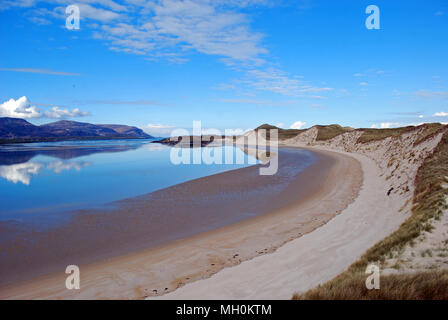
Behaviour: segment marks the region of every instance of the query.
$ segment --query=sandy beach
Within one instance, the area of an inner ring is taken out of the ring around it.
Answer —
[[[293,197],[286,193],[281,194],[277,200],[282,206],[265,214],[230,224],[226,226],[185,237],[152,248],[80,265],[81,273],[81,290],[68,291],[65,287],[65,272],[52,273],[25,281],[0,287],[0,298],[17,299],[138,299],[165,294],[175,290],[189,283],[197,284],[215,274],[221,274],[220,270],[233,270],[232,266],[241,265],[258,256],[272,256],[272,252],[287,243],[324,225],[356,199],[362,180],[362,174],[358,161],[347,156],[325,151],[316,151],[318,160],[308,169],[301,173],[298,178],[289,186],[288,192],[294,192]],[[225,181],[234,181],[227,187],[235,189],[235,179],[250,168],[244,168],[189,182],[206,185],[208,189],[213,189],[214,184],[226,186]],[[244,185],[239,187],[250,188],[251,186]]]
[[[341,156],[345,154],[361,164],[363,177],[362,187],[356,200],[338,215],[325,224],[313,231],[289,242],[271,254],[258,257],[234,267],[225,269],[210,278],[189,284],[169,294],[163,296],[162,299],[290,299],[295,292],[303,292],[333,278],[342,272],[369,248],[395,230],[407,216],[404,212],[399,213],[402,202],[399,195],[386,196],[386,192],[388,187],[380,170],[374,161],[362,155],[338,151]],[[313,150],[329,150],[324,147],[313,147]]]
[[[172,313],[179,317],[248,316],[279,316],[278,311],[300,316],[296,301],[421,300],[448,300],[448,75],[447,60],[448,0],[422,1],[354,1],[182,0],[124,1],[0,0],[0,10],[5,31],[1,36],[0,93],[0,300],[137,300],[150,305],[149,316]],[[274,299],[288,307],[275,308]]]

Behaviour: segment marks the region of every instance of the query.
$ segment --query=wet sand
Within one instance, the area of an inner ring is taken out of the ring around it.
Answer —
[[[292,179],[281,175],[270,177],[259,176],[257,166],[227,172],[195,180],[144,196],[120,202],[120,208],[112,212],[91,214],[87,213],[76,215],[75,219],[58,233],[44,232],[33,236],[43,236],[41,244],[54,242],[47,251],[41,250],[37,256],[5,270],[31,270],[30,265],[46,261],[49,268],[40,270],[40,274],[55,272],[45,276],[29,275],[34,280],[0,286],[0,298],[24,299],[33,298],[138,299],[170,292],[186,283],[206,278],[222,269],[263,254],[272,252],[283,244],[311,231],[324,224],[346,207],[356,196],[361,184],[362,173],[358,162],[352,158],[323,151],[315,152],[317,160],[312,166]],[[65,290],[65,268],[66,264],[78,264],[81,270],[81,290]],[[280,157],[280,161],[288,161],[279,167],[291,172],[287,165],[294,163],[294,154],[290,157]],[[10,254],[23,254],[23,247],[18,246],[11,248]],[[170,224],[156,222],[163,218],[170,219]],[[159,213],[156,220],[148,211]],[[250,217],[253,210],[258,210],[256,217]],[[9,276],[2,270],[2,279]],[[92,237],[92,227],[98,237]],[[57,265],[60,272],[52,270]],[[227,214],[226,219],[222,220],[222,214]],[[76,243],[70,237],[75,235]],[[97,262],[92,263],[92,255]]]

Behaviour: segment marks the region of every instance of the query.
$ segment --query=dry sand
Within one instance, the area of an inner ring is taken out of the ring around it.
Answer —
[[[286,207],[215,230],[177,240],[165,245],[81,266],[81,290],[66,290],[65,285],[66,275],[62,272],[52,274],[28,281],[0,288],[0,299],[136,299],[168,293],[178,288],[173,294],[162,297],[210,298],[220,297],[229,298],[255,298],[263,296],[260,286],[268,290],[272,285],[278,292],[264,292],[265,297],[274,298],[288,298],[297,288],[292,280],[297,270],[288,266],[288,261],[297,266],[297,260],[302,261],[303,265],[318,252],[328,250],[333,258],[326,258],[325,263],[335,261],[327,276],[339,271],[343,264],[335,260],[333,248],[342,242],[346,237],[353,238],[348,234],[338,236],[337,243],[332,243],[331,235],[316,242],[312,240],[315,236],[313,230],[321,230],[334,217],[355,199],[361,186],[362,174],[359,162],[348,156],[325,151],[316,152],[322,161],[330,161],[332,165],[322,166],[316,165],[302,173],[299,181],[307,181],[306,187],[319,186],[317,188]],[[305,239],[305,247],[298,248],[293,244],[293,254],[289,251],[296,238],[309,233],[300,239]],[[342,248],[343,255],[348,262],[352,257],[352,248]],[[361,251],[367,244],[352,244]],[[311,263],[309,269],[316,271],[316,263]],[[325,280],[324,275],[315,274],[321,280]],[[320,243],[322,247],[316,251],[315,246]],[[283,269],[278,269],[277,264],[283,264]],[[371,235],[370,240],[375,241],[375,235]],[[230,278],[221,276],[230,273]],[[275,262],[279,253],[281,259]],[[376,192],[384,194],[384,189]],[[366,207],[374,207],[370,202]],[[306,250],[303,255],[299,250]]]

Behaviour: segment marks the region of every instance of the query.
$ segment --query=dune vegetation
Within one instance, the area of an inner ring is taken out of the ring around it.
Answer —
[[[351,265],[347,270],[330,281],[304,293],[294,295],[292,299],[448,299],[448,270],[441,270],[430,272],[420,272],[409,274],[390,275],[381,277],[381,290],[367,290],[365,284],[365,271],[368,264],[384,262],[387,255],[395,250],[399,250],[415,239],[424,231],[431,231],[431,219],[439,219],[448,206],[446,202],[448,191],[444,186],[448,180],[448,130],[443,135],[441,140],[431,155],[426,158],[418,169],[414,184],[413,205],[410,217],[402,223],[398,230],[394,232],[371,248],[358,260]],[[379,136],[392,136],[407,132],[407,128],[375,130],[366,129],[363,141],[368,141],[372,139],[379,139]],[[437,124],[430,124],[425,127],[416,141],[420,142],[439,131],[444,126]]]
[[[364,284],[365,283],[366,275],[362,273],[356,273],[351,276],[338,279],[338,281],[332,281],[324,285],[308,291],[303,294],[294,294],[293,300],[345,300],[349,299],[372,300],[444,300],[448,299],[448,270],[422,272],[411,274],[394,274],[381,277],[381,290],[368,290]]]
[[[350,127],[343,127],[339,125],[335,124],[331,125],[325,125],[327,126],[317,125],[315,126],[318,130],[316,141],[320,141],[329,140],[341,134],[351,131],[355,130],[354,129]]]

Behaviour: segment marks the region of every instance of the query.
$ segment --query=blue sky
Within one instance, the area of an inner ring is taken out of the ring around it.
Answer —
[[[119,123],[139,126],[151,133],[163,135],[175,127],[190,128],[193,120],[201,120],[203,127],[223,129],[247,129],[268,122],[286,128],[336,123],[354,127],[389,127],[426,122],[448,122],[448,3],[443,0],[424,1],[394,0],[383,1],[325,0],[274,1],[268,0],[218,0],[102,1],[30,0],[13,1],[5,0],[0,6],[0,116],[17,116],[37,124],[63,119],[99,123]],[[75,3],[80,9],[80,30],[65,29],[65,7]],[[365,25],[367,6],[374,4],[380,9],[380,30],[368,30]]]

